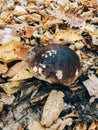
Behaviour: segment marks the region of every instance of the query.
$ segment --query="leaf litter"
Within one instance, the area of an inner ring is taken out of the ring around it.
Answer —
[[[67,0],[30,0],[0,0],[0,116],[0,129],[7,130],[22,130],[27,129],[31,130],[35,129],[44,130],[63,130],[67,129],[78,130],[92,130],[90,129],[97,130],[98,128],[98,55],[98,0],[73,0],[75,1]],[[63,86],[59,85],[51,85],[47,83],[34,78],[32,74],[28,65],[28,59],[30,59],[31,51],[33,55],[41,46],[45,46],[53,43],[64,44],[75,51],[79,56],[82,66],[83,72],[76,83],[72,86],[80,88],[76,91],[71,91]],[[75,109],[76,113],[72,113]]]

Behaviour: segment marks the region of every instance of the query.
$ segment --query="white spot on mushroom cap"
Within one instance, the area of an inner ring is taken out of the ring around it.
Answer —
[[[33,69],[34,72],[37,72],[38,70],[37,66],[34,66]]]
[[[42,74],[43,68],[39,66],[37,67],[38,66],[34,66],[33,69],[33,71],[37,73]]]
[[[56,76],[59,80],[63,78],[63,74],[62,70],[57,70],[56,75]]]
[[[46,67],[46,65],[45,64],[39,63],[40,66],[45,69]]]
[[[52,56],[56,54],[58,52],[55,50],[50,50],[45,52],[48,54],[50,55],[48,56]]]
[[[50,56],[53,56],[53,58],[55,54],[56,56],[57,52],[56,50],[49,50],[47,51],[41,55],[42,57],[47,58]]]
[[[40,67],[38,69],[38,73],[41,74],[42,74],[43,69]]]
[[[76,69],[75,75],[76,77],[79,73],[78,69]]]
[[[48,57],[48,54],[45,54],[45,53],[40,56],[46,58]]]

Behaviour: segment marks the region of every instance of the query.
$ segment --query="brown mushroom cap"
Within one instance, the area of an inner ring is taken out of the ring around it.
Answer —
[[[59,83],[65,85],[69,85],[71,84],[80,76],[81,72],[81,67],[79,58],[75,52],[69,48],[64,45],[58,44],[50,44],[50,45],[43,47],[34,55],[32,57],[29,63],[33,73],[34,73],[34,77],[35,77],[42,80],[46,81],[50,83]]]

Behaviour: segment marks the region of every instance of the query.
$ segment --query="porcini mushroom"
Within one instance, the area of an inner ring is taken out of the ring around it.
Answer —
[[[77,54],[72,50],[66,46],[65,45],[57,44],[52,44],[45,46],[40,49],[32,56],[30,61],[29,64],[33,74],[34,74],[34,77],[38,78],[38,79],[46,81],[50,83],[58,83],[64,85],[69,85],[73,83],[79,77],[81,73],[81,66],[79,58]]]

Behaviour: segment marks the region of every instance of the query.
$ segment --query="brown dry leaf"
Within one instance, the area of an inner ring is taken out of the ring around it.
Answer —
[[[19,72],[12,78],[8,80],[14,82],[23,80],[28,79],[33,77],[33,73],[32,73],[28,70],[19,70],[21,71],[17,71]]]
[[[6,73],[2,74],[2,77],[11,77],[16,75],[20,70],[24,70],[29,69],[28,67],[28,63],[24,61],[20,61],[22,62],[17,63],[11,67],[10,67]]]
[[[90,103],[94,102],[95,99],[98,98],[98,78],[93,74],[87,76],[90,78],[84,81],[83,82],[84,86],[86,87],[88,91],[90,96],[91,96]]]
[[[1,46],[0,47],[0,53],[1,51],[0,56],[0,61],[7,63],[11,62],[15,60],[22,60],[26,59],[26,58],[28,54],[29,48],[25,48],[23,44],[23,43],[13,40],[10,41],[6,43]]]
[[[19,90],[20,89],[20,85],[19,87],[20,83],[18,82],[9,82],[5,83],[0,83],[0,88],[1,88],[8,94],[13,94]]]
[[[97,1],[95,0],[82,0],[82,2],[81,0],[82,4],[88,7],[94,7],[98,6],[97,3]]]
[[[33,32],[33,28],[29,26],[26,26],[25,28],[25,32],[24,37],[26,38],[30,38],[32,36]]]
[[[25,33],[23,36],[25,38],[31,38],[31,36],[32,36],[34,31],[43,26],[41,25],[40,25],[33,27],[29,26],[25,26],[25,31],[24,29]]]
[[[89,127],[88,130],[97,130],[98,128],[98,120],[96,119],[95,118]]]
[[[6,72],[8,70],[7,65],[8,64],[0,64],[0,74],[2,74]]]
[[[18,129],[16,130],[24,130],[24,128],[20,125],[18,125]]]
[[[41,124],[47,126],[47,127],[52,125],[55,120],[57,120],[57,119],[59,115],[63,109],[64,105],[64,99],[63,101],[64,93],[60,91],[52,90],[50,93],[44,106],[42,115]]]
[[[82,122],[77,122],[74,128],[72,129],[75,130],[87,130],[87,124],[83,122],[81,123]]]
[[[31,130],[45,130],[45,129],[41,124],[40,122],[33,120],[31,121],[30,122],[28,126],[28,129]]]
[[[53,25],[57,25],[58,24],[63,23],[63,21],[58,19],[53,19],[51,20],[47,20],[43,27],[46,29],[47,29]]]
[[[71,30],[61,30],[57,32],[54,34],[54,39],[59,40],[63,40],[67,42],[67,43],[70,42],[74,43],[76,41],[83,40],[83,38],[81,34],[79,33],[77,32],[79,31]]]
[[[3,102],[0,101],[0,114],[3,110],[3,106],[4,106]]]
[[[1,93],[1,100],[4,104],[11,105],[13,102],[15,98],[15,96],[14,95],[10,95],[3,93]]]

